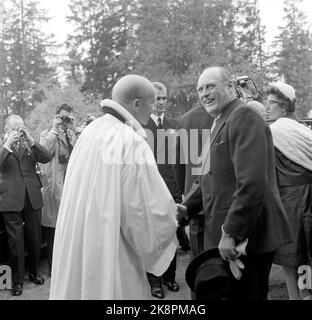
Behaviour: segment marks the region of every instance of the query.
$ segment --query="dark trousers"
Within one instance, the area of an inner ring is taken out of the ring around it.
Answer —
[[[37,274],[37,269],[40,258],[41,241],[42,236],[41,231],[41,209],[33,210],[27,193],[26,191],[25,200],[25,204],[23,210],[20,212],[3,212],[3,218],[7,234],[10,254],[10,263],[12,271],[12,280],[13,284],[18,283],[23,283],[25,270],[25,257],[24,240],[26,241],[26,245],[28,256],[28,266],[29,272],[35,275]],[[23,222],[25,222],[25,226],[23,230]]]
[[[266,253],[248,257],[248,256],[239,258],[245,264],[245,268],[242,272],[242,277],[240,281],[235,281],[231,290],[228,300],[267,300],[268,291],[269,287],[269,276],[275,252]]]
[[[160,277],[158,277],[150,273],[147,273],[147,277],[150,285],[152,287],[161,287],[162,285],[162,280],[166,281],[167,282],[175,282],[176,266],[177,253],[175,253],[175,255],[168,268],[164,274]]]
[[[180,246],[185,250],[189,249],[190,245],[189,239],[186,233],[185,228],[186,227],[178,226],[176,235]]]
[[[191,245],[191,260],[200,253],[204,250],[204,234],[205,216],[203,215],[197,215],[192,219],[190,220],[189,225],[190,247]]]
[[[53,249],[55,233],[55,228],[49,227],[44,227],[44,226],[42,227],[44,231],[46,236],[47,246],[46,251],[47,249],[47,255],[49,270],[50,273],[51,271],[52,265]]]

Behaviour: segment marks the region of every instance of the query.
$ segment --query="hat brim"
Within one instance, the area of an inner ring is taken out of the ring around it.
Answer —
[[[221,257],[220,255],[219,248],[215,247],[202,252],[193,259],[188,266],[185,273],[185,278],[188,285],[191,289],[193,291],[194,291],[194,287],[196,276],[196,272],[202,263],[203,263],[208,260],[208,259]]]

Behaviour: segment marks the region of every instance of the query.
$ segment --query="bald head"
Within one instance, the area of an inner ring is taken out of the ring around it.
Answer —
[[[128,110],[140,123],[145,124],[148,120],[151,113],[153,109],[153,105],[155,101],[155,91],[154,87],[150,81],[144,77],[137,75],[128,75],[121,78],[114,86],[112,92],[112,99],[120,104]]]
[[[154,96],[155,94],[154,88],[152,84],[149,80],[144,77],[137,75],[128,75],[121,78],[114,86],[112,92],[112,100],[116,101],[126,107],[130,104],[136,99],[144,98],[147,96]]]

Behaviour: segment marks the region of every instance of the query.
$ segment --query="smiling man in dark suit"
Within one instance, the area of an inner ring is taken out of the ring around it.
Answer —
[[[172,167],[172,151],[175,131],[177,124],[176,120],[165,115],[165,112],[167,104],[167,90],[163,83],[155,82],[153,83],[156,93],[156,99],[154,111],[151,116],[146,126],[144,126],[147,132],[147,140],[151,147],[152,147],[159,171],[174,199],[177,197],[177,187]],[[179,291],[179,284],[175,281],[176,263],[176,254],[169,267],[162,277],[157,277],[149,273],[148,274],[148,278],[151,288],[151,293],[153,297],[160,299],[164,298],[164,292],[162,286],[162,280],[169,290],[175,292]]]
[[[0,146],[0,213],[2,213],[8,238],[10,256],[10,260],[12,271],[12,295],[21,295],[23,290],[24,270],[24,237],[23,222],[25,222],[25,237],[27,245],[29,264],[29,280],[39,285],[44,283],[44,279],[38,272],[38,265],[40,256],[41,242],[41,210],[43,203],[41,192],[41,184],[36,172],[36,166],[37,162],[46,163],[50,161],[51,157],[45,148],[39,144],[35,142],[26,129],[23,119],[16,115],[11,115],[6,119],[5,126],[6,135],[4,140],[4,144]]]
[[[201,103],[215,119],[211,131],[210,143],[203,153],[206,160],[199,183],[199,187],[183,205],[178,205],[178,209],[182,215],[187,215],[189,219],[203,209],[205,216],[204,246],[206,250],[218,246],[221,257],[227,261],[236,259],[238,255],[235,249],[236,245],[248,239],[248,243],[246,248],[247,256],[239,257],[245,265],[241,279],[235,283],[229,295],[229,299],[244,300],[263,300],[267,299],[269,275],[275,250],[292,241],[288,220],[281,202],[276,182],[273,141],[269,127],[258,114],[244,104],[236,97],[231,75],[226,69],[219,67],[212,67],[205,70],[199,78],[197,89]]]

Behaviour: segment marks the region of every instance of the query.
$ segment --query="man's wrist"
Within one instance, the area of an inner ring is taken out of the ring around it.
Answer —
[[[3,148],[6,148],[11,154],[13,152],[11,147],[7,144],[2,145],[5,147]]]

